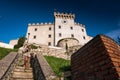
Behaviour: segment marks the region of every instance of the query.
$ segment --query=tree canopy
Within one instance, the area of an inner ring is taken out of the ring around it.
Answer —
[[[24,43],[26,38],[23,36],[19,38],[18,42],[14,47],[14,48],[18,48],[22,47]]]

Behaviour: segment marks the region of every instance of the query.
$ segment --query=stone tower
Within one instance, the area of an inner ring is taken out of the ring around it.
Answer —
[[[69,28],[68,30],[69,27],[72,29],[74,25],[74,21],[75,15],[70,13],[70,14],[65,13],[61,13],[57,12],[59,13],[54,12],[54,16],[55,20],[54,18],[55,22],[54,21],[55,25],[54,28],[55,32],[55,36],[54,41],[55,39],[54,43],[55,41],[55,45],[57,45],[57,42],[61,39],[65,38],[69,38],[71,34],[72,30],[71,32]]]
[[[83,45],[89,41],[90,39],[89,35],[88,37],[86,31],[86,30],[84,25],[77,23],[75,23],[75,15],[70,13],[68,14],[69,13],[64,13],[54,12],[54,46],[58,45],[61,40],[68,38],[70,40],[68,41],[67,39],[69,46],[76,45]],[[65,40],[64,43],[66,43]]]

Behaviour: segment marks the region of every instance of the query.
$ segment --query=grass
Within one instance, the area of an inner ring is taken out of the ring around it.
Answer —
[[[13,51],[16,52],[17,50],[18,49],[13,49],[1,48],[0,46],[0,60],[8,54]]]
[[[54,71],[58,77],[61,77],[65,71],[71,70],[70,69],[70,62],[71,61],[60,58],[57,58],[52,56],[45,56],[45,57],[47,61]]]

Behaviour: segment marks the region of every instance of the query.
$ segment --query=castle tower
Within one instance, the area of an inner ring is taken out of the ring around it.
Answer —
[[[72,31],[69,30],[71,29],[67,29],[70,27],[72,29],[74,25],[74,23],[75,15],[70,13],[71,14],[65,13],[54,12],[54,21],[55,19],[54,24],[54,31],[55,29],[54,36],[54,41],[55,43],[53,44],[57,45],[58,41],[61,39],[65,38],[69,38],[72,32]]]

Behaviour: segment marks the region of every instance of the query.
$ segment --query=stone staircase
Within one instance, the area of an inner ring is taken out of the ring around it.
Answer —
[[[22,66],[23,62],[23,59],[21,59],[18,64],[17,66],[16,64],[16,66],[12,73],[11,72],[12,75],[10,79],[11,80],[34,80],[33,77],[32,68],[27,69],[26,70],[24,66]]]

